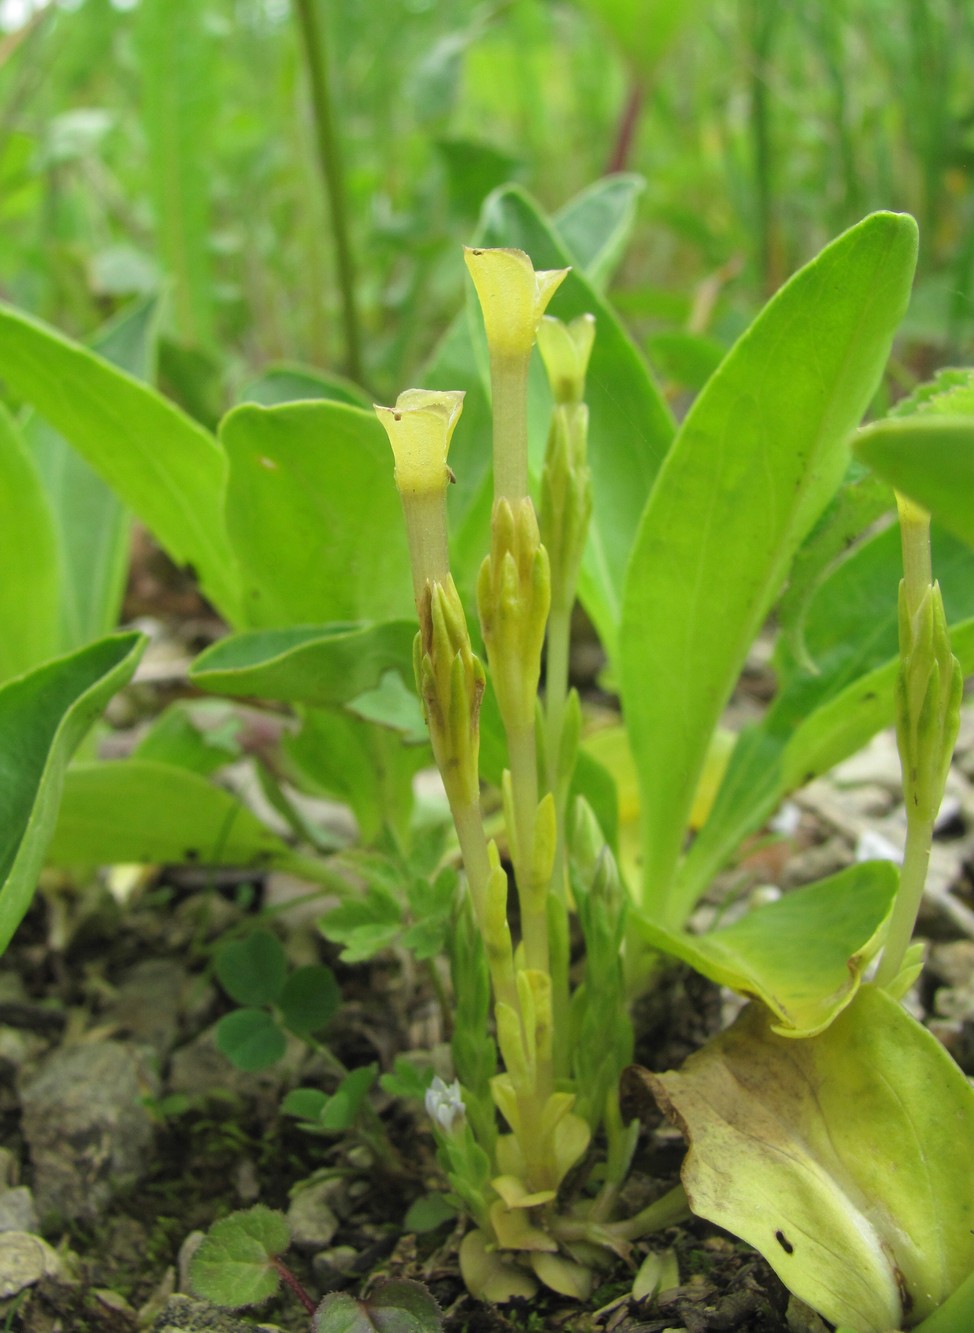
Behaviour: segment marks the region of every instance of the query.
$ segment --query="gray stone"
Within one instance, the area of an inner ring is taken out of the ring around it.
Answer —
[[[928,973],[937,981],[951,987],[965,987],[974,984],[974,941],[963,939],[936,943],[931,946],[927,966]]]
[[[322,1251],[314,1255],[311,1261],[312,1275],[318,1291],[322,1295],[343,1287],[354,1272],[354,1266],[359,1254],[353,1247],[342,1245]]]
[[[105,1016],[107,1022],[116,1024],[123,1034],[150,1046],[161,1056],[167,1056],[175,1044],[178,1036],[182,997],[190,982],[188,971],[179,962],[163,959],[149,959],[138,963],[128,970],[119,985],[114,1002]]]
[[[261,1183],[257,1168],[253,1160],[248,1157],[243,1157],[233,1170],[233,1185],[237,1198],[240,1203],[248,1206],[254,1204],[259,1200],[261,1192]]]
[[[178,1294],[170,1297],[152,1327],[152,1333],[256,1333],[280,1333],[279,1326],[267,1324],[256,1325],[209,1303]]]
[[[893,795],[899,794],[901,790],[901,768],[894,730],[890,729],[879,733],[861,750],[851,756],[833,769],[830,778],[833,785],[840,788],[868,785],[886,788]]]
[[[20,1164],[17,1155],[10,1149],[0,1146],[0,1190],[8,1190],[19,1184],[20,1176]]]
[[[34,1232],[39,1230],[39,1221],[31,1190],[27,1187],[19,1186],[7,1190],[0,1195],[0,1233],[15,1231]]]
[[[42,1217],[50,1211],[65,1219],[92,1220],[99,1216],[117,1192],[140,1180],[148,1161],[154,1125],[141,1099],[159,1094],[156,1078],[138,1050],[118,1041],[100,1041],[58,1049],[22,1088],[23,1127],[31,1156],[35,1203]]]
[[[65,1277],[63,1266],[57,1253],[40,1237],[23,1232],[10,1231],[0,1235],[0,1299],[9,1298],[45,1277]]]
[[[331,1181],[324,1181],[301,1189],[294,1196],[288,1209],[287,1218],[295,1247],[310,1253],[315,1253],[327,1247],[335,1236],[339,1226],[339,1220],[327,1201],[334,1193]]]
[[[191,1042],[175,1051],[172,1056],[168,1081],[168,1091],[194,1097],[204,1097],[213,1090],[236,1095],[243,1101],[270,1109],[279,1103],[284,1087],[292,1085],[307,1051],[307,1045],[289,1034],[284,1058],[268,1068],[255,1072],[239,1071],[215,1045],[215,1028],[209,1028]]]

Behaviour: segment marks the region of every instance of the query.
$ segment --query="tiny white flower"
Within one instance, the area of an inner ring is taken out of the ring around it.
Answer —
[[[452,1134],[455,1129],[462,1127],[465,1119],[465,1109],[462,1099],[460,1083],[455,1079],[449,1086],[438,1076],[434,1076],[425,1096],[425,1108],[429,1116],[444,1132]]]

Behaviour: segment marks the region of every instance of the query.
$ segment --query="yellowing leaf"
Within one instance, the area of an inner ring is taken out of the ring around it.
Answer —
[[[776,1036],[764,1008],[751,1004],[732,1028],[689,1060],[680,1072],[643,1076],[669,1115],[681,1125],[692,1144],[682,1174],[692,1210],[741,1237],[760,1251],[792,1291],[833,1323],[849,1325],[860,1333],[882,1333],[921,1321],[947,1298],[974,1267],[974,1090],[937,1040],[882,991],[867,985],[825,1032],[801,1042]]]
[[[498,1304],[517,1298],[531,1299],[537,1291],[537,1284],[533,1276],[518,1265],[491,1248],[483,1232],[474,1229],[465,1236],[460,1246],[459,1255],[461,1274],[469,1292],[476,1298]]]

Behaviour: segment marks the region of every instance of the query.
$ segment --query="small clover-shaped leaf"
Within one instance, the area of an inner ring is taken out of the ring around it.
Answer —
[[[298,1088],[289,1091],[280,1107],[282,1113],[299,1119],[317,1123],[328,1101],[327,1095],[319,1090],[308,1088]]]
[[[279,1276],[273,1260],[290,1246],[290,1233],[284,1215],[258,1204],[249,1210],[232,1214],[214,1224],[201,1243],[191,1262],[190,1277],[192,1287],[203,1298],[230,1309],[258,1304],[270,1298],[278,1288]]]
[[[457,879],[456,873],[448,868],[431,880],[423,877],[414,878],[407,887],[407,899],[413,923],[403,934],[403,944],[419,962],[444,953],[453,908]]]
[[[325,1027],[341,1004],[341,992],[332,970],[324,964],[306,966],[298,969],[289,976],[285,982],[278,1001],[285,1025],[300,1036],[316,1033]]]
[[[358,1301],[346,1293],[331,1293],[321,1303],[313,1318],[312,1333],[441,1333],[443,1320],[437,1302],[421,1284],[407,1279],[396,1279],[378,1283],[367,1300]]]
[[[360,962],[372,957],[396,938],[402,926],[402,910],[397,897],[386,885],[376,880],[372,882],[364,897],[348,900],[329,912],[319,923],[325,938],[344,946],[341,956],[343,962],[351,963]]]
[[[343,1079],[322,1110],[319,1119],[322,1128],[337,1132],[343,1132],[353,1124],[367,1093],[373,1084],[377,1074],[377,1065],[371,1064],[352,1071]]]
[[[283,947],[278,939],[267,930],[255,930],[242,940],[231,941],[217,949],[215,963],[217,976],[226,993],[239,1004],[258,1006],[276,1000],[282,991],[287,971],[287,962]]]
[[[257,1072],[272,1065],[283,1056],[286,1048],[286,1039],[284,1033],[269,1013],[264,1009],[245,1008],[230,1013],[220,1020],[216,1030],[216,1043],[220,1051],[239,1069],[245,1072]]]
[[[455,1221],[457,1210],[443,1193],[433,1193],[422,1196],[414,1201],[404,1217],[403,1226],[406,1231],[420,1234],[433,1231],[448,1221]]]
[[[379,1080],[380,1085],[384,1091],[393,1096],[416,1100],[422,1103],[434,1075],[433,1067],[426,1065],[419,1067],[406,1057],[399,1057],[395,1060],[393,1071],[382,1075]]]

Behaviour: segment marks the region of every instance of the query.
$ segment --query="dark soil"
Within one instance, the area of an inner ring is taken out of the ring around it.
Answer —
[[[186,967],[191,981],[173,1000],[174,1051],[157,1061],[162,1080],[153,1153],[141,1182],[94,1222],[42,1218],[44,1237],[80,1257],[77,1282],[43,1281],[0,1309],[0,1325],[17,1333],[53,1333],[56,1329],[124,1333],[151,1326],[153,1307],[171,1286],[185,1237],[233,1210],[258,1201],[286,1211],[292,1186],[315,1175],[343,1182],[334,1199],[341,1225],[330,1246],[349,1247],[340,1271],[293,1250],[287,1261],[316,1300],[332,1288],[360,1295],[379,1277],[407,1277],[425,1283],[443,1308],[447,1333],[492,1333],[515,1329],[615,1330],[619,1333],[742,1331],[784,1333],[787,1293],[761,1259],[703,1222],[672,1230],[635,1249],[634,1262],[607,1273],[586,1309],[551,1294],[500,1309],[471,1300],[460,1281],[455,1251],[462,1229],[449,1226],[418,1236],[403,1232],[402,1220],[411,1201],[437,1183],[434,1146],[420,1110],[377,1093],[375,1103],[399,1160],[388,1168],[355,1139],[311,1137],[278,1110],[285,1087],[329,1078],[313,1051],[281,1078],[243,1075],[227,1064],[225,1080],[172,1104],[167,1103],[173,1057],[230,1006],[207,978],[210,946],[228,926],[259,907],[259,894],[244,907],[226,890],[182,892],[161,880],[137,907],[121,911],[105,893],[92,891],[67,904],[58,897],[56,914],[65,947],[51,949],[52,899],[40,895],[3,962],[1,977],[21,998],[0,1003],[0,1027],[27,1037],[36,1062],[60,1044],[107,1037],[145,1042],[140,1019],[119,1013],[116,1000],[132,967],[153,959],[174,959]],[[329,1031],[329,1047],[348,1067],[377,1060],[386,1069],[406,1047],[420,1015],[428,1025],[432,998],[421,985],[405,985],[393,959],[349,969],[336,962],[324,940],[314,946],[335,968],[347,1000]],[[660,1069],[676,1063],[717,1027],[721,1008],[715,987],[682,970],[674,970],[640,1008],[640,1058]],[[682,1145],[651,1111],[631,1187],[661,1189],[675,1183]],[[634,1268],[652,1246],[674,1247],[683,1284],[656,1301],[628,1300]],[[21,1162],[23,1184],[31,1185],[31,1166],[20,1122],[18,1083],[25,1073],[0,1056],[0,1123],[3,1143]],[[305,1333],[308,1319],[294,1299],[283,1297],[252,1317]],[[301,929],[302,949],[313,938]]]

